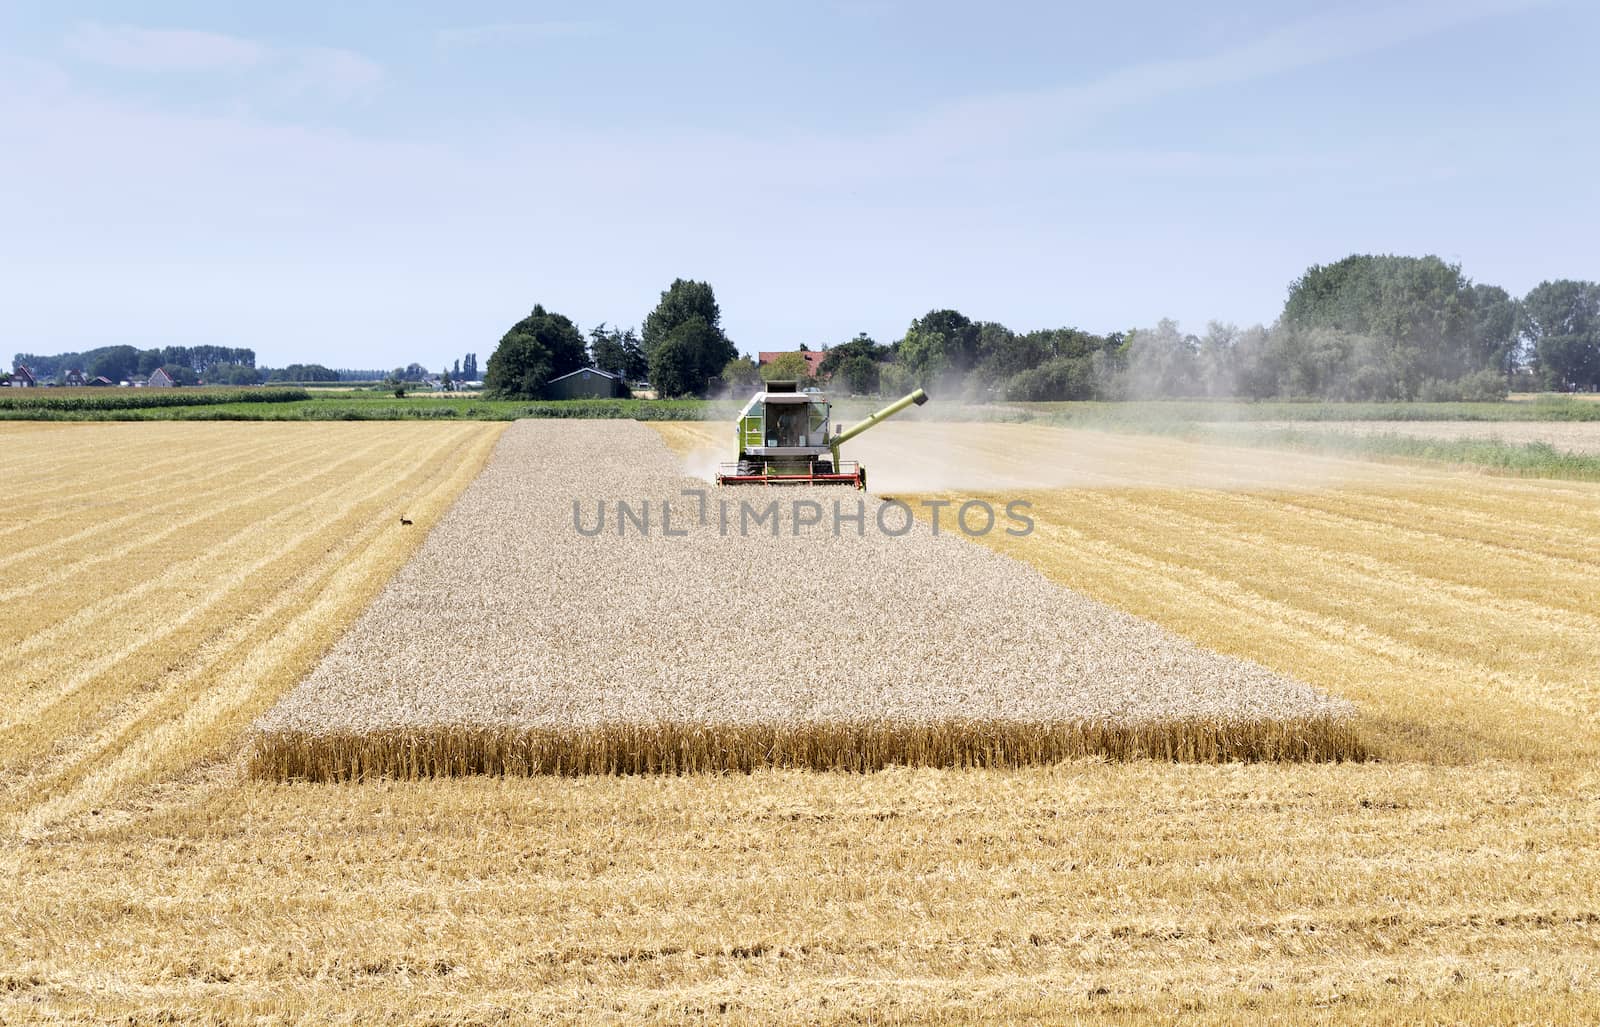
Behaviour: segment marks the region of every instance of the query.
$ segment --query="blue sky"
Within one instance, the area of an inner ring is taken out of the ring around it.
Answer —
[[[0,4],[0,351],[52,352],[115,343],[252,345],[264,364],[314,360],[336,366],[440,365],[471,349],[485,359],[503,330],[539,302],[580,322],[637,325],[673,277],[708,279],[716,287],[729,336],[746,352],[839,342],[862,330],[889,342],[926,309],[947,306],[1023,329],[1069,325],[1110,332],[1173,317],[1197,332],[1210,320],[1270,322],[1299,271],[1353,252],[1436,253],[1519,295],[1546,277],[1600,278],[1599,34],[1596,5],[1488,0],[1386,4],[1129,2],[1091,5],[850,0],[816,3],[285,3]]]

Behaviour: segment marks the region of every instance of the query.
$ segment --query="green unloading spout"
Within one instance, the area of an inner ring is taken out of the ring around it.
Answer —
[[[835,468],[840,466],[839,448],[841,444],[855,437],[875,425],[912,405],[921,405],[927,402],[929,398],[923,389],[919,388],[911,393],[869,416],[852,427],[833,436],[829,441]]]

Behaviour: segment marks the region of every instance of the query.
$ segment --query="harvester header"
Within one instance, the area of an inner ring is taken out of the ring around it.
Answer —
[[[824,393],[816,389],[801,390],[793,381],[771,381],[742,408],[737,423],[738,461],[723,465],[716,479],[719,485],[750,484],[847,484],[863,490],[866,485],[865,469],[856,463],[841,460],[840,445],[906,408],[925,403],[929,397],[919,388],[846,430],[831,424],[831,404]]]

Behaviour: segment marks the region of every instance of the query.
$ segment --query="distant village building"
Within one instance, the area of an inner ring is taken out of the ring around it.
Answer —
[[[110,379],[104,376],[98,376],[88,382],[88,386],[97,387],[107,387],[115,385]]]
[[[145,383],[147,387],[172,387],[177,384],[162,368],[158,368],[152,372]]]
[[[68,386],[83,386],[87,384],[88,380],[83,370],[79,369],[70,369],[65,372],[64,379],[64,384]]]
[[[762,351],[758,353],[758,367],[763,366],[779,358],[796,352],[806,360],[809,375],[814,378],[821,378],[820,365],[827,355],[825,352],[805,350],[806,351]]]
[[[16,364],[11,383],[11,387],[37,387],[38,383],[29,368],[24,365]]]
[[[627,395],[627,388],[620,376],[595,368],[583,368],[548,381],[544,392],[549,399],[621,398]]]
[[[421,380],[419,384],[436,392],[460,392],[471,391],[482,388],[483,383],[479,381],[471,381],[460,379],[447,379],[439,376],[428,376]]]

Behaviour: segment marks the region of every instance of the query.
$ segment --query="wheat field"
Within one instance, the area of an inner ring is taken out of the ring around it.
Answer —
[[[133,423],[0,426],[7,452],[5,498],[0,508],[0,789],[0,812],[24,833],[124,797],[210,756],[228,755],[241,729],[264,711],[349,624],[481,467],[502,426],[379,424],[278,425]]]
[[[1358,758],[1349,705],[1245,661],[1218,656],[1157,627],[1051,583],[1029,567],[922,524],[851,489],[734,490],[700,496],[658,434],[635,422],[525,421],[504,433],[487,467],[344,638],[258,725],[251,770],[264,778],[317,780],[472,773],[723,772],[774,766],[867,770],[891,765],[1008,766],[1094,755],[1198,760]],[[623,497],[655,518],[654,531],[605,515],[605,497]],[[770,526],[751,527],[751,508],[769,510]],[[859,530],[829,520],[846,513],[864,518]],[[441,637],[472,636],[471,646],[440,647]],[[580,508],[593,536],[577,529]]]
[[[1056,581],[1173,629],[1215,651],[1245,657],[1357,702],[1364,712],[1363,735],[1384,757],[1452,761],[1494,756],[1547,762],[1594,754],[1600,687],[1600,484],[1523,479],[1268,450],[1061,429],[951,425],[889,425],[872,433],[857,455],[944,483],[962,498],[1028,499],[1039,528],[1025,539],[991,533],[980,542],[1039,568]],[[718,425],[657,425],[686,458],[725,442]],[[1040,475],[1074,487],[998,491],[1042,464]]]
[[[1033,491],[1040,530],[1010,551],[1060,582],[1196,640],[1354,700],[1377,761],[1333,764],[1073,763],[1005,770],[892,769],[864,776],[776,769],[740,776],[472,778],[333,786],[248,781],[239,762],[210,762],[55,820],[0,850],[14,901],[0,905],[0,1022],[202,1023],[800,1022],[932,1022],[1593,1023],[1600,1019],[1600,738],[1594,715],[1600,486],[1401,468],[1165,440],[986,425],[962,434],[961,446],[1001,467],[1094,452],[1100,487]],[[870,468],[930,459],[917,436],[876,429]],[[1163,476],[1241,461],[1254,479],[1163,484]],[[721,425],[660,427],[684,451],[727,441]],[[945,487],[978,491],[973,468],[946,458]],[[127,509],[160,503],[197,467],[174,463],[168,486]],[[1319,474],[1286,489],[1274,461]],[[91,467],[75,463],[75,488],[104,488]]]

